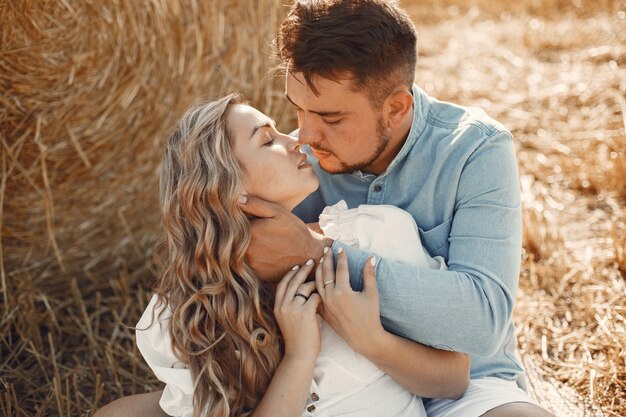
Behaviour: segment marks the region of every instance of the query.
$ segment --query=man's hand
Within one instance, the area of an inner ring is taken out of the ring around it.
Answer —
[[[300,219],[282,207],[253,196],[249,196],[246,203],[241,205],[242,210],[248,214],[257,217],[251,221],[251,241],[247,253],[248,262],[258,276],[265,280],[276,281],[282,278],[293,266],[302,264],[309,259],[320,259],[323,253],[324,246],[329,246],[332,241],[320,234],[310,230]]]

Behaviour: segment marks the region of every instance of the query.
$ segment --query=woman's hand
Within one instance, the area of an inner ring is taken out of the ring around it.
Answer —
[[[363,291],[359,293],[351,290],[346,254],[340,249],[337,259],[338,264],[335,272],[331,250],[325,253],[320,264],[316,270],[316,286],[322,300],[321,315],[353,349],[367,358],[384,372],[410,392],[423,397],[458,399],[465,391],[469,383],[470,365],[469,356],[462,353],[440,350],[401,337],[384,330],[380,320],[379,296],[377,291],[374,258],[368,260],[363,270]]]
[[[285,355],[283,360],[315,360],[319,353],[321,346],[320,326],[317,314],[317,309],[321,301],[320,296],[315,291],[315,282],[305,282],[315,263],[310,259],[302,268],[296,266],[286,274],[277,286],[274,309],[274,314],[283,335],[285,346]]]
[[[316,286],[323,303],[322,316],[345,341],[356,351],[367,357],[372,349],[377,349],[376,341],[381,340],[386,333],[381,324],[380,317],[379,297],[376,285],[375,258],[373,257],[368,260],[363,270],[363,291],[359,293],[352,290],[349,280],[349,275],[346,255],[340,247],[337,259],[338,264],[335,271],[332,251],[326,251],[316,270]]]
[[[252,414],[253,417],[259,417],[300,416],[305,408],[317,357],[321,347],[320,323],[316,313],[322,299],[315,292],[315,282],[305,283],[306,279],[311,272],[314,264],[310,259],[301,269],[297,265],[283,277],[276,289],[274,314],[283,335],[285,346],[285,354],[276,370],[268,387],[263,397]]]

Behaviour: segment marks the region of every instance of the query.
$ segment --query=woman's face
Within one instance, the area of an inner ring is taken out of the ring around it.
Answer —
[[[226,120],[233,137],[233,146],[236,157],[246,173],[246,189],[249,194],[280,205],[290,210],[300,203],[304,198],[317,189],[319,182],[311,165],[306,162],[306,155],[300,152],[298,143],[296,139],[277,131],[272,120],[261,112],[247,105],[237,104],[229,109]]]

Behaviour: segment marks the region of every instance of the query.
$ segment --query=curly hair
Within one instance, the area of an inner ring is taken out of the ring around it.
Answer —
[[[230,106],[241,101],[240,96],[232,94],[221,99],[194,107],[185,114],[167,141],[160,174],[160,199],[164,230],[164,238],[160,250],[164,267],[157,284],[159,305],[165,305],[173,312],[169,324],[174,354],[190,368],[194,384],[194,414],[220,417],[249,415],[261,399],[281,359],[281,339],[278,327],[272,314],[270,287],[258,278],[246,263],[245,256],[250,239],[250,222],[239,206],[239,198],[244,191],[244,174],[233,152],[232,141],[226,122],[226,116]]]

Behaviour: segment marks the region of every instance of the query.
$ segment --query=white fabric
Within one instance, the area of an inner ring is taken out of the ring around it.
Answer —
[[[468,388],[465,394],[459,400],[437,399],[426,400],[427,406],[428,417],[478,417],[491,410],[501,405],[516,402],[521,402],[530,403],[538,406],[540,405],[518,386],[516,382],[493,377],[483,377],[483,378],[471,380]]]
[[[361,205],[356,208],[348,209],[346,201],[342,200],[332,206],[327,206],[322,212],[319,218],[319,224],[325,236],[362,250],[372,252],[378,256],[388,260],[399,261],[420,267],[428,267],[434,269],[448,269],[442,257],[431,257],[422,245],[417,226],[412,216],[407,212],[394,206],[386,205]]]
[[[385,417],[427,417],[421,399],[404,389],[367,359],[356,352],[321,318],[322,348],[317,360],[309,397],[302,416],[334,417],[338,416]],[[393,206],[360,206],[356,209],[348,209],[344,201],[326,208],[320,217],[320,225],[327,236],[372,252],[378,256],[419,266],[446,269],[443,258],[433,259],[422,247],[417,227],[409,214]],[[157,296],[153,297],[137,326],[137,344],[144,358],[159,379],[167,384],[160,401],[161,408],[168,414],[178,416],[192,416],[193,383],[189,370],[182,368],[172,351],[168,325],[170,312],[166,311],[151,324]]]
[[[193,382],[190,371],[176,357],[173,353],[169,328],[169,323],[171,316],[171,311],[162,305],[160,310],[156,310],[156,305],[158,298],[155,293],[136,326],[136,337],[137,345],[145,360],[159,380],[166,384],[159,403],[162,409],[169,415],[191,417],[193,413]],[[161,317],[157,315],[162,311]]]

